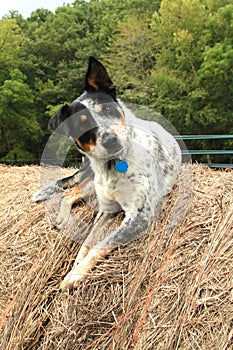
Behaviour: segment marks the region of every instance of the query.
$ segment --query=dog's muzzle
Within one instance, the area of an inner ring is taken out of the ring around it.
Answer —
[[[102,140],[102,145],[108,152],[113,153],[119,151],[121,148],[121,144],[119,140],[115,134],[111,133],[107,134],[105,134]]]

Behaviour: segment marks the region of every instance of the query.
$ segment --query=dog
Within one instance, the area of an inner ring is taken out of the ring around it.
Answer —
[[[72,269],[65,277],[61,285],[61,290],[73,289],[82,281],[86,279],[88,274],[97,263],[109,254],[117,247],[128,243],[140,237],[151,225],[156,215],[156,211],[161,201],[172,189],[176,181],[181,164],[181,150],[175,138],[156,122],[148,121],[137,118],[123,103],[117,96],[116,87],[110,78],[105,67],[95,57],[90,57],[88,68],[85,78],[85,92],[69,105],[64,105],[52,119],[49,125],[50,129],[72,138],[76,144],[80,152],[86,156],[88,160],[84,167],[72,176],[58,181],[38,192],[32,197],[35,201],[48,199],[53,193],[69,187],[74,187],[74,191],[62,201],[58,220],[58,224],[64,221],[74,202],[95,192],[98,200],[98,212],[91,231],[83,243],[76,258]],[[123,209],[125,216],[120,226],[114,230],[108,229],[116,214]]]

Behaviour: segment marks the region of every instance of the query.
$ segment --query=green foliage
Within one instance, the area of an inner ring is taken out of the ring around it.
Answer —
[[[18,165],[24,165],[29,163],[34,163],[35,159],[33,153],[29,152],[24,149],[20,148],[20,146],[16,145],[10,152],[9,151],[5,157],[1,158],[1,162],[13,164]]]
[[[147,84],[149,76],[149,73],[154,64],[155,58],[154,49],[153,51],[154,46],[151,29],[149,27],[148,20],[136,17],[131,17],[119,24],[117,32],[109,43],[109,47],[106,53],[102,56],[103,60],[109,66],[109,70],[114,81],[116,81],[118,85],[118,92],[122,95],[125,100],[140,104],[148,104],[148,93]]]
[[[209,8],[210,1],[191,0],[187,1],[179,0],[168,1],[164,0],[161,4],[160,12],[155,14],[153,18],[153,28],[160,53],[152,74],[152,79],[151,83],[155,85],[154,94],[155,100],[154,107],[162,110],[171,121],[178,126],[181,133],[205,133],[214,134],[223,132],[232,127],[232,117],[229,102],[232,85],[232,74],[230,74],[232,67],[232,21],[233,9],[231,4],[218,8],[212,1],[211,12]],[[223,114],[228,116],[229,122],[228,125]]]
[[[232,109],[232,74],[233,14],[233,8],[231,1],[191,0],[186,1],[182,0],[163,0],[159,12],[154,13],[152,24],[159,53],[157,57],[157,61],[151,75],[151,88],[153,92],[152,106],[161,112],[174,124],[181,134],[211,134],[232,133],[233,128]],[[212,148],[224,148],[228,146],[227,142],[213,141],[211,145],[203,141],[191,145],[195,147]]]
[[[60,7],[54,13],[45,9],[36,9],[27,20],[17,12],[11,12],[8,18],[4,17],[0,23],[0,159],[11,162],[23,158],[27,161],[40,159],[45,144],[49,135],[47,128],[48,120],[66,100],[70,102],[83,91],[83,79],[86,69],[88,56],[92,55],[100,58],[107,67],[113,80],[117,85],[120,96],[126,101],[148,106],[163,114],[177,129],[182,134],[216,134],[233,132],[232,105],[233,84],[232,80],[233,54],[233,9],[232,0],[159,0],[155,1],[123,0],[75,0],[73,4]],[[226,142],[215,141],[207,148],[221,148],[233,146]],[[191,146],[207,147],[203,141]],[[69,153],[68,158],[76,157],[73,148]],[[58,155],[62,147],[58,146]]]
[[[16,19],[12,19],[4,18],[0,23],[0,85],[7,77],[10,69],[15,68],[19,66],[18,51],[19,53],[21,38],[20,29],[15,20]]]
[[[14,152],[16,155],[16,159],[19,152],[14,150],[24,150],[25,154],[29,152],[32,154],[36,154],[36,146],[40,138],[40,128],[34,116],[35,112],[33,109],[33,93],[30,88],[25,82],[26,78],[18,69],[10,70],[10,79],[5,80],[3,84],[0,88],[0,144],[0,157],[7,160]]]

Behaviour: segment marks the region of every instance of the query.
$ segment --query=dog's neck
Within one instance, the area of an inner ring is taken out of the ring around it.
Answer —
[[[127,140],[126,140],[124,149],[122,149],[121,153],[115,156],[109,156],[109,158],[108,159],[104,158],[96,158],[90,155],[91,154],[86,154],[90,161],[91,165],[92,168],[95,173],[103,171],[104,168],[105,170],[106,171],[114,170],[117,172],[116,168],[115,167],[117,162],[119,162],[124,161],[128,163],[128,160],[130,163],[130,160],[135,161],[135,156],[134,151],[133,149],[135,145],[133,145],[131,141],[132,137],[132,130],[131,126],[127,132]]]
[[[125,161],[126,162],[128,158],[116,157],[109,159],[97,159],[90,157],[88,157],[92,168],[95,173],[100,172],[104,171],[103,170],[108,172],[109,171],[113,171],[113,170],[117,172],[116,167],[117,162]]]

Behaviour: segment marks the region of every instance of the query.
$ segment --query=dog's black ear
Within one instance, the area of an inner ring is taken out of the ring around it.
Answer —
[[[66,104],[59,109],[59,110],[50,121],[48,125],[48,128],[49,130],[58,132],[58,133],[66,135],[67,133],[67,131],[62,129],[60,126],[64,121],[65,120],[71,115],[70,108],[68,104]]]
[[[93,57],[91,56],[89,59],[89,64],[85,79],[85,89],[88,91],[100,91],[106,93],[110,95],[115,99],[116,99],[116,87],[111,80],[104,66],[97,60]]]

